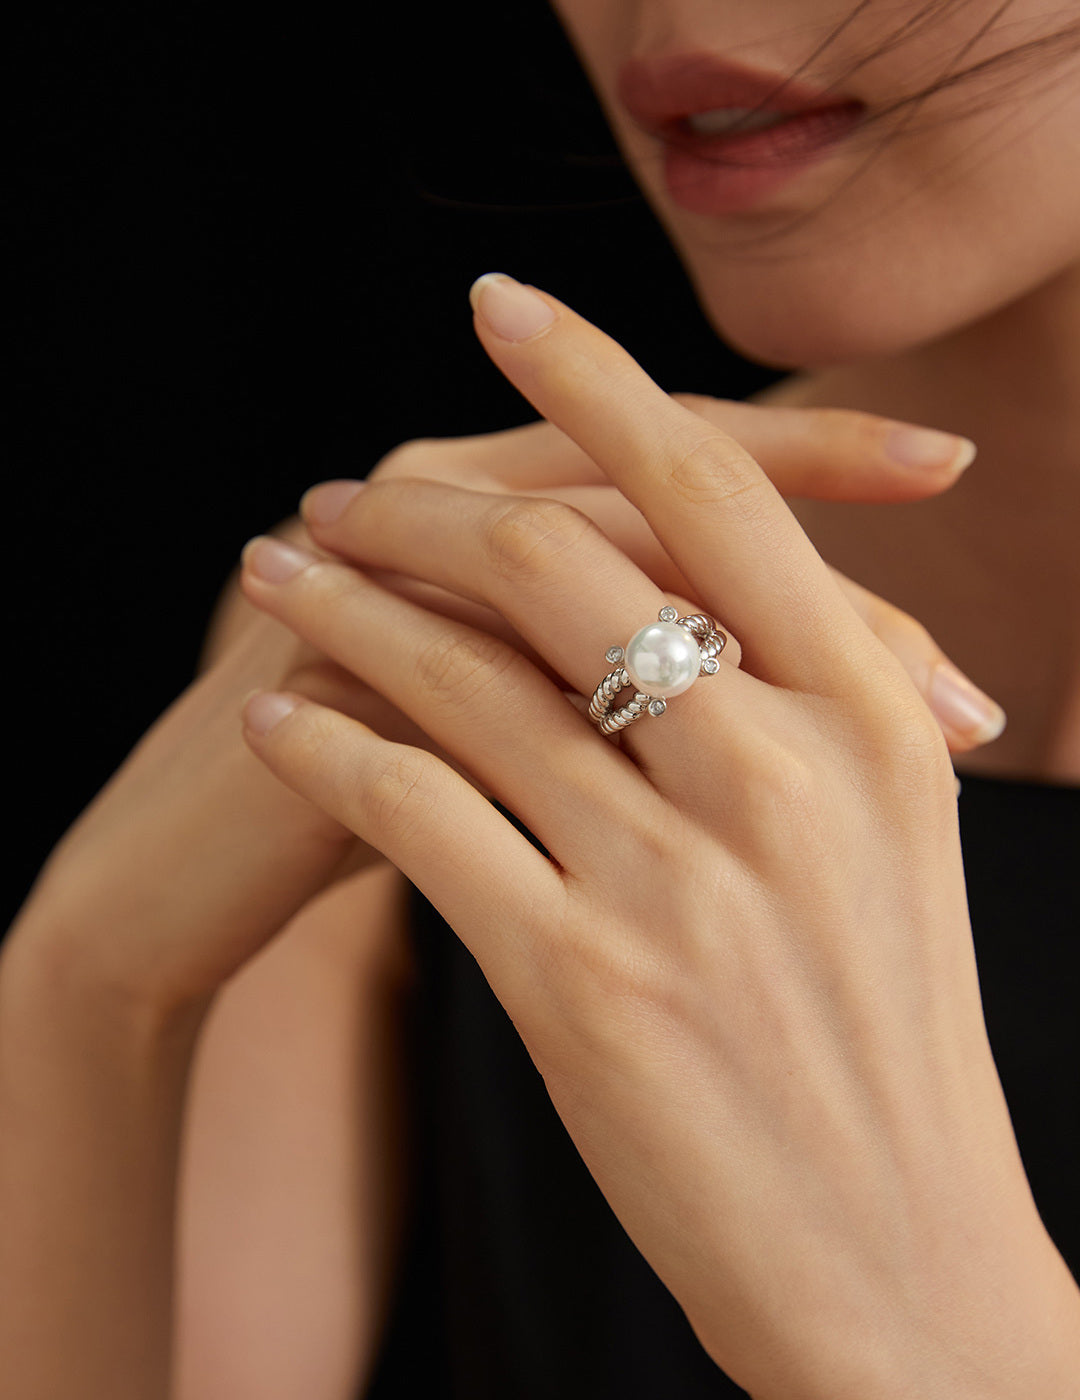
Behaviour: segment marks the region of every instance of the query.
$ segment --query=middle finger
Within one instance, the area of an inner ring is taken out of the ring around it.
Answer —
[[[565,503],[545,498],[493,495],[428,480],[382,479],[359,490],[335,519],[323,511],[334,499],[337,485],[310,490],[301,504],[301,514],[319,545],[363,566],[415,577],[497,610],[573,689],[588,697],[612,666],[604,656],[610,646],[625,646],[633,632],[657,620],[659,609],[674,601],[687,611],[700,612],[696,600],[672,598],[605,536],[588,517]],[[719,676],[707,679],[711,720],[719,723],[723,709],[745,705],[747,689],[762,690],[762,684],[738,672],[739,644],[728,635]],[[644,736],[643,725],[649,725],[650,745],[663,742],[649,719],[634,726],[635,748]],[[692,702],[685,719],[704,701],[694,693],[679,697],[680,706]],[[715,620],[727,632],[723,617]]]
[[[744,668],[762,679],[787,688],[827,695],[845,695],[864,678],[871,637],[855,615],[806,534],[762,468],[732,437],[675,402],[652,381],[621,346],[551,296],[491,274],[474,284],[475,326],[485,349],[507,378],[551,422],[568,434],[642,512],[709,612],[724,610],[739,632],[744,650]]]

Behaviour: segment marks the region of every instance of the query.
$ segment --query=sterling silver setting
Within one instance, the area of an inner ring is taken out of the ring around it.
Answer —
[[[728,639],[709,615],[697,614],[679,618],[676,608],[667,605],[659,611],[658,621],[639,630],[625,647],[614,645],[605,651],[605,661],[614,668],[601,680],[590,702],[588,717],[606,735],[617,733],[647,714],[657,718],[666,713],[667,700],[684,692],[701,675],[715,675],[720,667],[719,659]],[[618,707],[618,695],[631,686],[634,690],[633,699]]]

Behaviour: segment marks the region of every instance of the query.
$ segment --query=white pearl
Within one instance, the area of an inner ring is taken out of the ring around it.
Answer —
[[[623,664],[636,689],[651,696],[669,698],[685,692],[699,675],[702,657],[697,640],[686,628],[670,622],[655,622],[638,631],[627,645]]]

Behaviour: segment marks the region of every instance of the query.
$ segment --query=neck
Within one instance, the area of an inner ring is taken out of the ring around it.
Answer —
[[[813,373],[815,400],[843,401],[959,432],[974,439],[980,450],[964,505],[991,523],[996,514],[1010,521],[1015,536],[1017,509],[1062,516],[1064,506],[1080,511],[1080,261],[1048,283],[979,322],[942,339],[892,357]],[[1039,543],[1034,530],[1025,528],[1024,535],[1033,546]],[[1080,562],[1073,531],[1068,553]]]

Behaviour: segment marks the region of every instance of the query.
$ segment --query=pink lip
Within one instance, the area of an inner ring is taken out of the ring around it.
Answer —
[[[634,122],[665,146],[665,182],[673,201],[692,212],[718,216],[751,210],[818,161],[854,130],[867,110],[864,103],[845,95],[809,87],[784,76],[743,68],[707,54],[679,54],[653,59],[629,60],[620,71],[617,82],[617,97]],[[694,131],[686,121],[692,115],[728,107],[784,114],[788,119],[770,128],[706,135]]]

